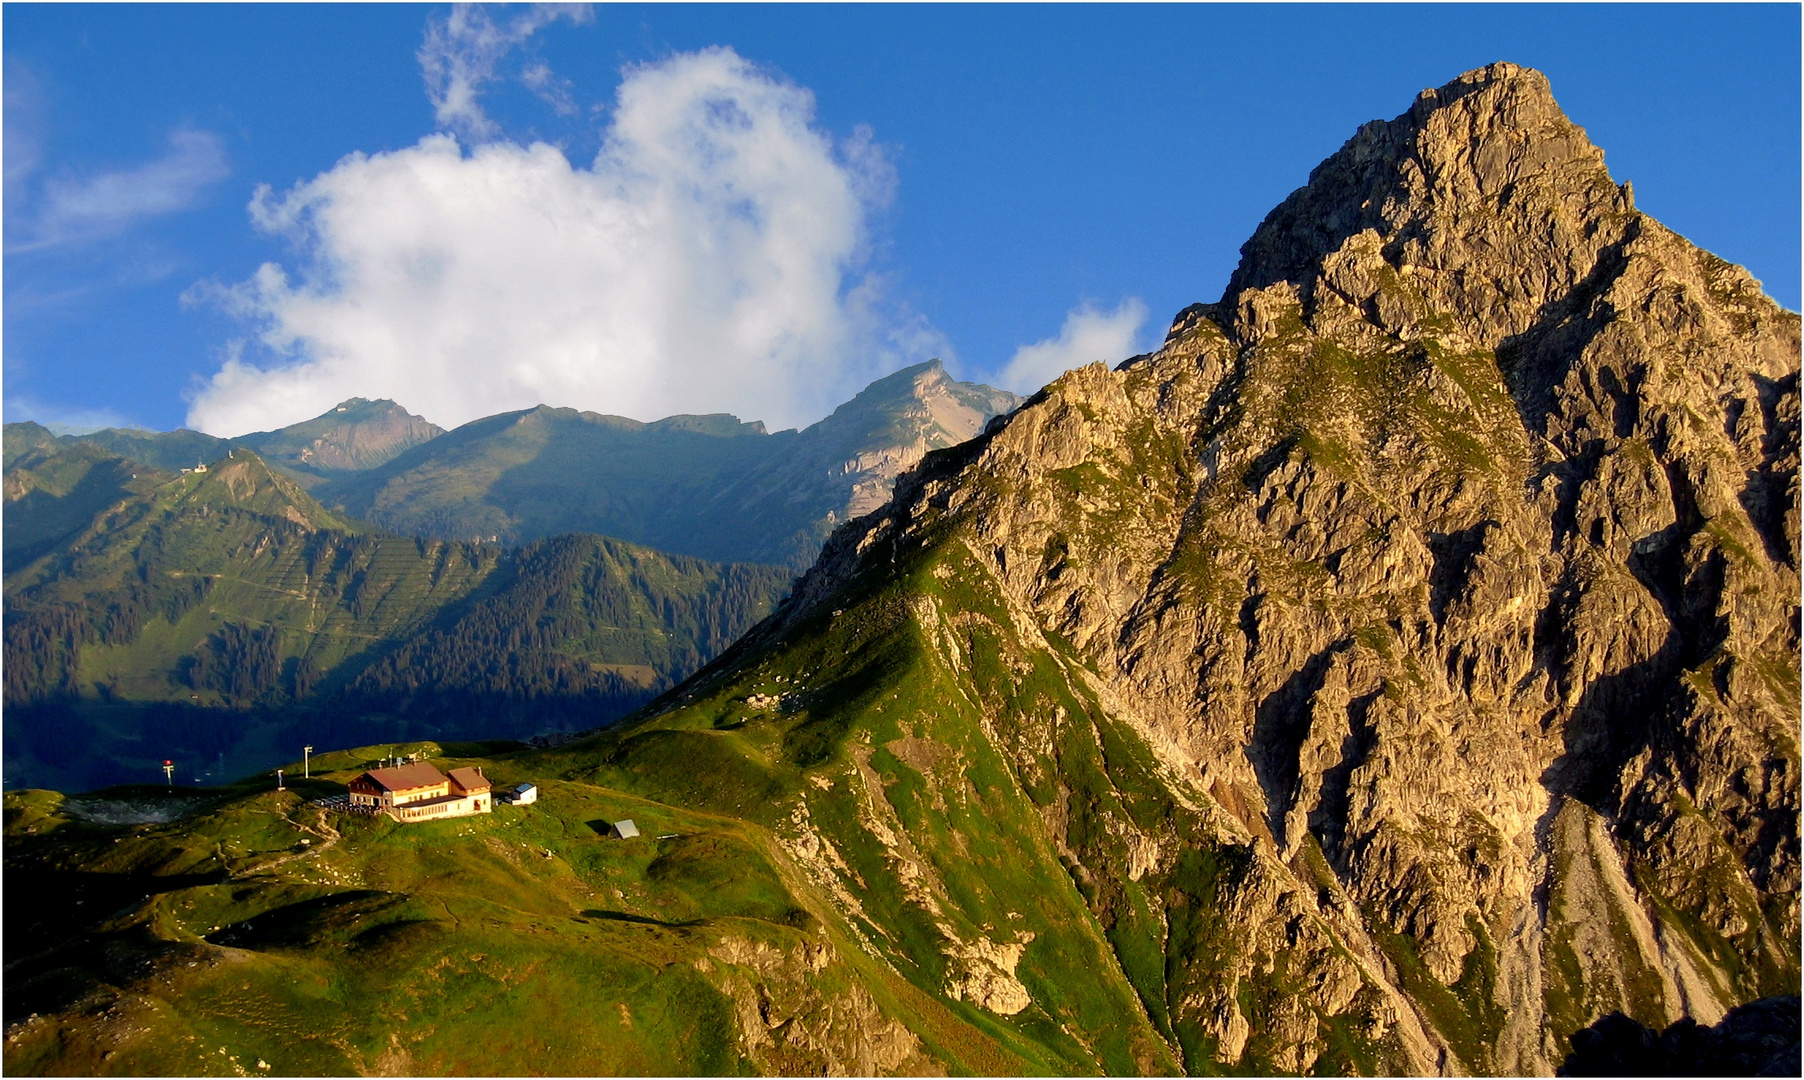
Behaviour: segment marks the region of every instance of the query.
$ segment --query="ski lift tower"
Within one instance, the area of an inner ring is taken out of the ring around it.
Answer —
[[[311,750],[313,749],[311,745],[304,745],[304,779],[310,779],[310,758]]]
[[[167,785],[173,787],[173,761],[167,759],[162,762],[163,771],[165,772]]]

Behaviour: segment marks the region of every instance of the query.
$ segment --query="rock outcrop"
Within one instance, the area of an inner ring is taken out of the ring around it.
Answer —
[[[1016,635],[1066,642],[1114,716],[1127,720],[1175,778],[1232,821],[1212,834],[1249,838],[1226,980],[1147,1005],[1192,1019],[1218,1063],[1233,1064],[1262,1026],[1300,1049],[1271,1068],[1308,1070],[1331,1041],[1315,1027],[1348,1012],[1323,1000],[1365,996],[1361,1024],[1414,1031],[1397,1046],[1413,1067],[1547,1073],[1568,1054],[1570,1034],[1614,1010],[1660,1026],[1686,1015],[1711,1024],[1735,1003],[1797,990],[1799,975],[1799,317],[1768,300],[1752,278],[1643,215],[1536,71],[1498,63],[1426,92],[1397,120],[1368,124],[1259,226],[1222,300],[1182,311],[1157,353],[1068,373],[974,443],[932,458],[900,481],[893,503],[839,531],[762,640],[792,635],[881,576],[940,551],[967,552],[975,587],[995,587]],[[1247,1016],[1232,983],[1284,962],[1311,974],[1263,1016]],[[1128,874],[1089,851],[1056,819],[1049,826],[1080,880]],[[1185,841],[1154,832],[1146,862],[1169,869]],[[1034,751],[1015,747],[1018,776],[1043,767]],[[1263,926],[1287,928],[1278,946],[1263,945]]]

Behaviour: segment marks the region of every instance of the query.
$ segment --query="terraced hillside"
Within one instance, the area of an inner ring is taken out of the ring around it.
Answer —
[[[631,710],[697,667],[768,610],[788,582],[783,570],[671,557],[600,537],[558,537],[521,550],[393,536],[329,512],[247,450],[233,451],[206,472],[174,476],[78,445],[33,451],[7,472],[6,703],[8,781],[72,787],[160,775],[156,762],[174,757],[188,773],[250,768],[288,753],[276,744],[487,731],[503,736],[591,726]]]

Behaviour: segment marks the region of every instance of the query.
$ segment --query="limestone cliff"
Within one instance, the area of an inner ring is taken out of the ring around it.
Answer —
[[[1326,1023],[1370,986],[1369,1025],[1401,1029],[1400,1059],[1418,1068],[1546,1073],[1567,1054],[1570,1033],[1617,1009],[1657,1026],[1686,1015],[1713,1024],[1730,1005],[1799,986],[1799,317],[1768,300],[1753,279],[1643,215],[1536,71],[1498,63],[1423,93],[1403,116],[1366,125],[1258,227],[1222,300],[1182,311],[1157,353],[1067,374],[979,439],[902,478],[892,504],[840,530],[764,640],[779,639],[925,550],[968,551],[973,574],[998,589],[1017,634],[1068,642],[1113,716],[1128,720],[1184,789],[1200,792],[1252,845],[1237,952],[1220,979],[1146,1005],[1191,1018],[1220,1064],[1239,1061],[1249,1036],[1280,1027],[1305,1070],[1330,1046]],[[1055,813],[1048,827],[1086,880],[1168,871],[1184,858],[1182,837],[1143,834],[1132,868],[1070,838]],[[1316,973],[1260,1018],[1233,986],[1276,962]],[[1032,774],[1036,755],[1016,747],[1016,770]]]

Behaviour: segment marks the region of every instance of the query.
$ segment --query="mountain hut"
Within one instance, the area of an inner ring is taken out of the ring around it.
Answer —
[[[492,812],[492,786],[478,768],[456,768],[447,776],[423,761],[394,767],[370,770],[349,782],[349,803],[355,807],[365,807],[384,813],[399,822],[411,822]]]

